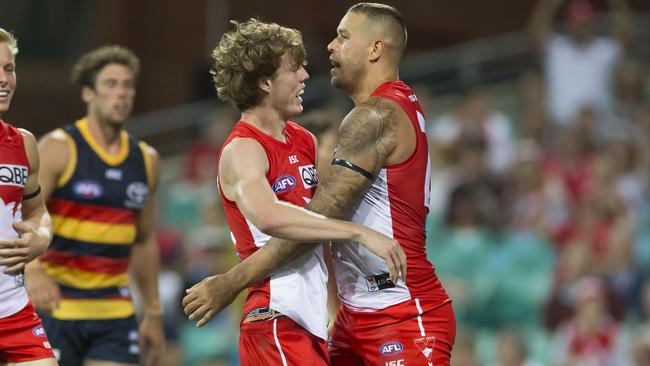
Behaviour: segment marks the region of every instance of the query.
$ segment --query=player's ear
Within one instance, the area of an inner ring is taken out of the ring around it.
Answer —
[[[373,62],[377,61],[383,54],[385,50],[385,42],[382,40],[377,40],[375,41],[374,41],[370,50],[369,57],[369,61]]]
[[[266,78],[261,78],[258,83],[258,87],[267,93],[270,93],[272,82],[270,79]]]
[[[81,95],[82,99],[85,103],[90,103],[92,100],[95,94],[94,90],[91,88],[87,86],[83,86],[82,89]]]

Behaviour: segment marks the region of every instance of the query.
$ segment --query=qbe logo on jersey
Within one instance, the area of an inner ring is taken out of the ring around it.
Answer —
[[[0,185],[9,185],[19,187],[25,187],[27,182],[28,174],[28,169],[26,166],[18,165],[0,164]]]
[[[311,165],[299,166],[299,174],[305,188],[308,189],[316,187],[318,184],[318,179],[316,170],[313,164]]]

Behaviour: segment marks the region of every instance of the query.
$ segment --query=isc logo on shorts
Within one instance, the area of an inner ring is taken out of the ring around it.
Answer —
[[[293,176],[287,175],[283,175],[278,177],[272,185],[273,191],[277,194],[285,193],[291,191],[296,185],[296,180]]]
[[[390,356],[398,354],[403,350],[403,344],[399,342],[395,341],[391,341],[393,342],[389,342],[383,343],[380,347],[380,353],[384,356]]]
[[[316,170],[313,164],[312,165],[300,166],[299,169],[299,173],[305,188],[308,189],[318,186],[318,179]]]
[[[27,182],[28,172],[28,168],[22,165],[18,165],[0,164],[0,185],[8,185],[20,187],[25,187]]]

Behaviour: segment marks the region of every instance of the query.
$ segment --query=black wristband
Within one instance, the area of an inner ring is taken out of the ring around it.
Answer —
[[[334,158],[332,162],[333,165],[339,165],[352,170],[360,174],[369,180],[373,182],[374,178],[373,174],[362,168],[346,160],[335,158]]]
[[[25,195],[22,196],[22,200],[29,200],[34,198],[40,194],[41,190],[41,186],[39,185],[35,191],[29,194]]]

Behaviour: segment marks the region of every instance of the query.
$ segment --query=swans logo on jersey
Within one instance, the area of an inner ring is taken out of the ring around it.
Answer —
[[[287,175],[282,175],[277,178],[273,184],[273,191],[277,194],[285,193],[291,191],[296,185],[296,180],[293,176]]]
[[[403,344],[399,342],[395,341],[391,341],[393,342],[387,342],[381,345],[380,348],[380,353],[384,356],[390,356],[398,354],[403,350]]]
[[[412,102],[416,102],[418,100],[416,95],[414,94],[412,94],[408,96],[408,99]]]
[[[304,187],[307,189],[318,186],[318,179],[316,170],[313,164],[312,165],[300,166],[299,171]]]
[[[74,193],[78,196],[85,199],[94,199],[102,196],[103,192],[103,187],[97,182],[93,180],[80,180],[82,181],[75,182],[72,188]]]
[[[143,208],[147,199],[149,190],[147,184],[140,182],[133,182],[128,185],[126,189],[126,194],[129,200],[125,201],[125,206],[132,208]]]
[[[427,359],[430,366],[431,364],[431,358],[433,353],[436,340],[435,336],[429,336],[427,337],[417,338],[413,340],[415,344],[421,352],[423,356]]]
[[[28,171],[27,167],[22,165],[18,165],[0,164],[0,185],[8,185],[20,187],[25,187],[26,183],[27,183]]]

